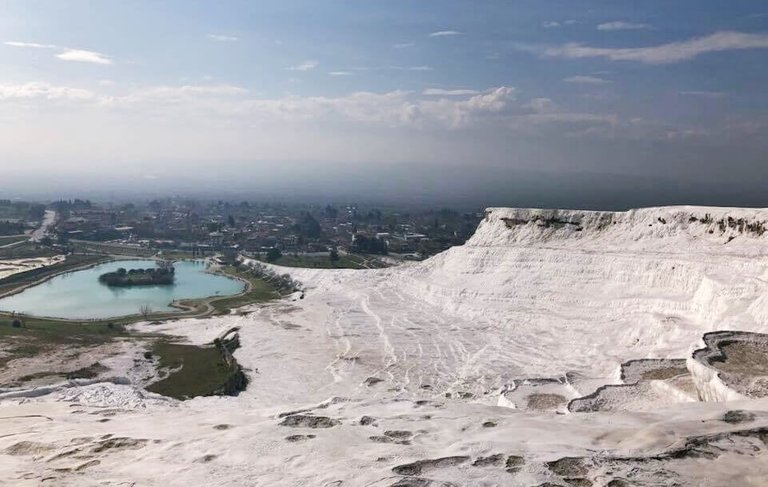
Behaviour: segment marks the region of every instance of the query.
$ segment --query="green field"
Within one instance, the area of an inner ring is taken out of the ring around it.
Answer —
[[[235,379],[233,375],[239,373],[239,367],[235,364],[228,364],[219,348],[212,346],[199,346],[171,343],[165,340],[157,340],[152,349],[152,353],[159,358],[159,369],[173,371],[165,378],[147,387],[148,391],[179,399],[185,399],[197,396],[205,396],[214,394],[228,388],[228,384]]]
[[[5,314],[0,316],[0,344],[8,344],[3,347],[7,353],[0,358],[0,367],[14,359],[30,357],[47,352],[59,347],[76,348],[88,347],[107,343],[115,338],[128,336],[122,325],[106,323],[72,323],[43,319],[21,317],[22,327],[13,327],[14,318]]]
[[[57,253],[48,248],[31,242],[26,242],[8,247],[0,247],[0,260],[24,259],[28,258],[49,257],[56,255]]]
[[[163,258],[171,260],[179,260],[199,258],[190,251],[178,250],[160,250],[148,248],[100,242],[91,242],[79,240],[69,243],[75,251],[83,253],[94,253],[118,256],[145,258],[155,257],[161,254]]]
[[[367,258],[357,255],[350,254],[340,255],[338,261],[333,261],[327,256],[298,256],[286,254],[281,257],[272,263],[278,265],[288,267],[310,268],[347,269],[355,269],[376,268],[385,267],[385,265],[376,259]]]
[[[71,241],[70,245],[74,251],[84,253],[92,253],[121,256],[146,258],[154,256],[156,252],[147,248],[97,242],[75,241]]]
[[[0,247],[11,245],[16,243],[25,241],[29,239],[29,237],[25,235],[15,235],[13,236],[0,236]]]
[[[222,272],[230,276],[242,279],[248,282],[251,289],[242,295],[213,300],[211,304],[215,310],[214,314],[226,314],[232,309],[251,304],[269,301],[280,297],[278,291],[269,283],[246,272],[242,272],[231,266],[222,268]]]

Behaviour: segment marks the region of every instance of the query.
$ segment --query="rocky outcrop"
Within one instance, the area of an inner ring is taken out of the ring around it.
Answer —
[[[722,331],[705,334],[703,338],[705,346],[695,351],[687,361],[687,366],[693,378],[701,400],[708,401],[722,401],[768,397],[768,335],[764,334],[736,331]]]

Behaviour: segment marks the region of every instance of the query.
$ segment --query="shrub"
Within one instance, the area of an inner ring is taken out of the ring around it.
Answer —
[[[268,262],[274,262],[279,259],[282,255],[281,251],[278,249],[274,247],[272,247],[267,251],[266,258]]]

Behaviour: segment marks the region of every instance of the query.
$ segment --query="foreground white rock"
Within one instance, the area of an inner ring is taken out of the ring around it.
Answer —
[[[251,385],[237,398],[200,398],[182,403],[167,401],[124,385],[96,384],[29,399],[9,399],[0,405],[0,477],[16,485],[278,485],[283,486],[526,485],[763,485],[768,472],[768,400],[693,403],[685,385],[653,383],[653,387],[637,387],[637,398],[619,400],[628,410],[565,414],[557,396],[569,399],[590,394],[602,385],[619,383],[621,363],[642,358],[688,358],[706,332],[723,329],[768,332],[768,237],[761,232],[768,210],[681,208],[642,209],[626,213],[492,209],[466,246],[454,248],[423,263],[381,270],[349,271],[281,269],[306,284],[306,296],[258,309],[249,315],[175,322],[152,327],[202,344],[233,326],[239,326],[242,346],[234,355],[250,371]],[[285,413],[301,411],[303,416],[286,421]],[[726,416],[728,410],[746,410]]]

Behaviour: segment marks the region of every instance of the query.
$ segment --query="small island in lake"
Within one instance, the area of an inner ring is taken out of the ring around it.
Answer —
[[[130,269],[120,268],[116,271],[103,274],[99,277],[99,281],[108,286],[123,287],[153,285],[170,285],[174,284],[175,276],[175,268],[171,265],[161,265],[160,267],[147,269]]]

